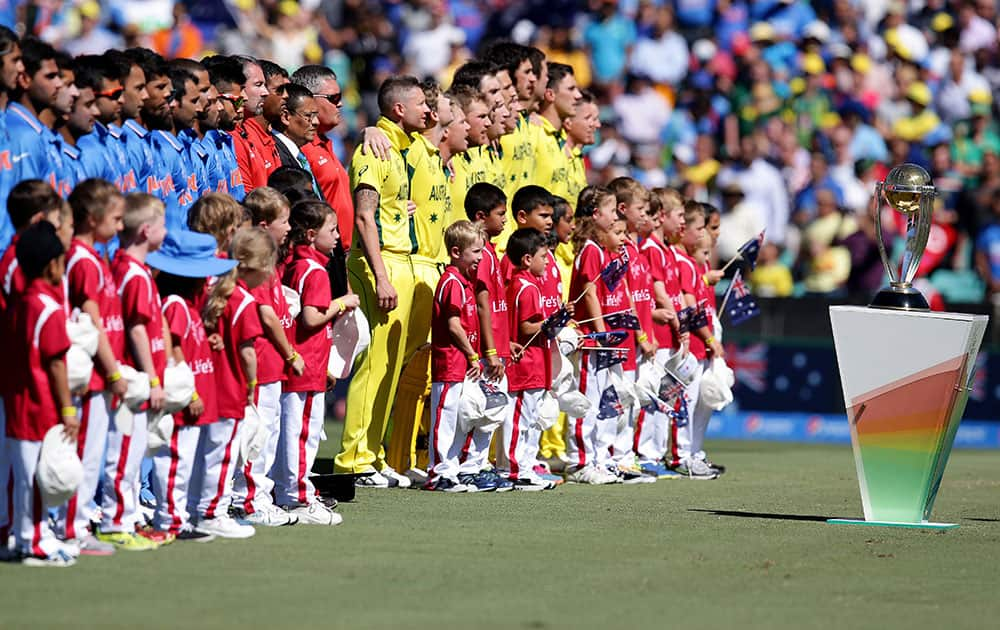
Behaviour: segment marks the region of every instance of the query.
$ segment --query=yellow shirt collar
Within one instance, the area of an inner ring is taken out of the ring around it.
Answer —
[[[392,145],[397,151],[401,152],[411,144],[412,140],[399,125],[384,117],[380,117],[375,126],[384,132]]]

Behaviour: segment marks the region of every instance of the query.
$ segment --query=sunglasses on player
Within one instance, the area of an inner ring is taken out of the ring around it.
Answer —
[[[124,92],[124,88],[115,88],[117,89],[101,91],[94,94],[98,97],[104,97],[113,100],[119,100]]]
[[[227,94],[223,94],[219,93],[219,98],[225,100],[233,105],[234,109],[238,110],[242,108],[246,101],[245,97],[241,96],[234,96]]]
[[[336,94],[315,94],[314,97],[317,98],[321,98],[327,100],[331,104],[337,107],[342,107],[342,96],[341,92]]]

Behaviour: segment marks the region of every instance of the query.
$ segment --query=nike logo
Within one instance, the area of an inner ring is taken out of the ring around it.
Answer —
[[[30,154],[28,153],[21,153],[23,154],[16,155],[11,157],[11,162],[16,163],[30,156]]]

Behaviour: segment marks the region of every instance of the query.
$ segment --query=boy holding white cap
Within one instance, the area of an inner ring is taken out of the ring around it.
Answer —
[[[470,488],[458,482],[459,460],[467,435],[457,429],[459,408],[462,395],[462,384],[466,379],[477,380],[481,375],[479,349],[479,322],[473,286],[486,242],[485,234],[482,228],[467,221],[457,221],[445,231],[445,244],[451,260],[437,285],[433,304],[431,369],[432,373],[431,408],[431,428],[429,438],[428,480],[423,489],[444,492],[465,492]]]
[[[35,475],[44,436],[53,427],[62,422],[66,439],[76,441],[80,425],[76,408],[72,405],[66,373],[65,355],[70,347],[61,287],[65,261],[64,248],[51,224],[43,220],[24,231],[16,246],[17,259],[27,286],[24,294],[14,306],[10,341],[13,363],[28,368],[12,372],[12,394],[7,401],[7,431],[6,458],[12,463],[14,484],[11,520],[16,552],[24,557],[24,563],[39,566],[68,566],[75,563],[75,550],[59,541],[50,529],[45,508]]]

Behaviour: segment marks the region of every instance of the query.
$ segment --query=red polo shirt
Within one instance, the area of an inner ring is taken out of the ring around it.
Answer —
[[[273,137],[254,117],[246,120],[231,133],[233,140],[233,146],[246,192],[267,185],[268,176],[282,164],[275,145]]]
[[[350,250],[354,224],[354,210],[348,173],[333,151],[332,141],[324,135],[318,133],[312,143],[304,145],[300,149],[307,159],[325,200],[336,212],[341,241],[346,252]]]

